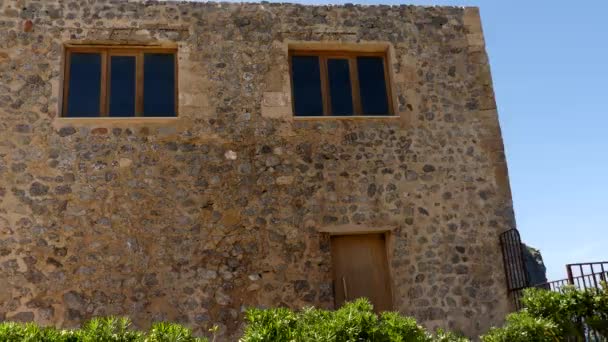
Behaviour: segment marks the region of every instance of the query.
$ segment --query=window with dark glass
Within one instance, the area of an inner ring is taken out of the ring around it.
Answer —
[[[177,87],[175,50],[125,47],[87,47],[80,46],[66,49],[66,61],[64,83],[64,97],[62,110],[64,117],[168,117],[177,115]]]
[[[143,106],[143,112],[144,116],[165,116],[167,112],[172,112],[175,106],[175,96],[166,96],[166,94],[173,94],[175,87],[175,77],[174,67],[175,63],[173,54],[151,54],[144,54],[144,78],[143,87],[144,91]]]
[[[295,111],[301,115],[306,115],[310,116],[319,115],[323,115],[323,107],[321,85],[319,57],[315,56],[292,56],[292,75],[293,83],[294,103]]]
[[[100,101],[101,79],[101,55],[93,53],[73,53],[71,57],[71,70],[68,81],[72,88],[67,100],[67,113],[79,113],[80,116],[86,117],[97,116],[99,111]]]
[[[392,115],[393,111],[391,102],[385,53],[363,53],[330,51],[326,52],[306,51],[290,51],[293,103],[294,112],[295,116],[359,116]]]
[[[114,117],[128,117],[135,116],[136,108],[135,109],[136,97],[136,56],[111,56],[110,59],[109,108],[108,115]]]

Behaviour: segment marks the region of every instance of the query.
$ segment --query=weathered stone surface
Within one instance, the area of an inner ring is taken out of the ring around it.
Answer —
[[[471,8],[399,6],[321,6],[97,0],[5,0],[0,2],[0,265],[0,317],[74,326],[96,315],[129,315],[140,328],[158,320],[181,321],[202,335],[218,323],[222,340],[234,339],[242,328],[244,306],[333,307],[330,238],[317,230],[333,226],[392,227],[388,244],[395,310],[415,316],[429,328],[444,327],[474,336],[501,322],[509,307],[497,234],[515,225],[495,102],[478,12]],[[167,120],[130,119],[122,121],[60,118],[63,46],[68,40],[98,42],[176,43],[178,48],[179,118]],[[287,43],[317,40],[334,44],[383,43],[391,49],[390,72],[397,118],[299,120],[292,117]]]
[[[58,132],[58,133],[61,137],[65,137],[76,133],[76,130],[72,127],[62,127]]]
[[[30,322],[34,320],[34,316],[33,312],[29,311],[25,312],[20,312],[14,315],[8,317],[8,320],[12,321],[21,322]]]
[[[45,185],[38,182],[34,182],[30,187],[29,191],[31,196],[42,196],[47,194],[49,189],[49,187]]]
[[[529,280],[531,285],[546,283],[548,280],[546,276],[546,267],[544,264],[542,256],[539,250],[522,243],[523,254],[524,256],[524,261],[528,275]]]

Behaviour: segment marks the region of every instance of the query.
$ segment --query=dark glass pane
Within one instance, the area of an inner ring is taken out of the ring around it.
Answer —
[[[72,53],[70,57],[70,68],[69,83],[67,105],[67,117],[94,117],[99,116],[101,80],[101,55],[98,53]]]
[[[383,57],[358,57],[357,60],[358,72],[360,88],[360,93],[362,109],[364,115],[388,115],[389,113],[384,70],[383,61]]]
[[[319,58],[316,56],[292,56],[292,73],[294,100],[295,116],[323,116],[323,110],[321,88]]]
[[[110,67],[111,71],[110,80],[109,116],[116,117],[129,117],[135,115],[135,103],[136,93],[135,89],[136,79],[135,73],[136,65],[136,61],[134,56],[111,56],[111,63]]]
[[[144,116],[175,116],[175,81],[174,58],[174,54],[144,54],[144,63]]]
[[[347,59],[328,59],[327,61],[330,93],[331,101],[332,115],[336,116],[353,115],[352,96],[350,74],[349,63]]]

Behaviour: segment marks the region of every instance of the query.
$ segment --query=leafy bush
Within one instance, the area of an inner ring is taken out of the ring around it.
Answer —
[[[385,312],[381,314],[379,322],[379,328],[376,336],[378,341],[391,341],[395,342],[400,341],[432,341],[431,337],[413,318],[400,316],[399,314],[392,312]]]
[[[58,330],[51,328],[42,328],[33,323],[22,324],[11,322],[0,323],[0,341],[16,341],[39,342],[65,342],[78,341],[72,332]]]
[[[373,311],[372,305],[365,299],[360,299],[347,303],[337,311],[330,311],[312,308],[306,308],[299,312],[295,312],[286,308],[258,309],[253,308],[248,310],[246,317],[248,324],[241,342],[292,341],[304,342],[313,341],[325,342],[360,341],[389,342],[466,342],[467,340],[448,333],[438,332],[437,336],[431,335],[412,318],[402,316],[393,312],[384,312],[378,317]]]
[[[567,286],[556,292],[543,289],[530,288],[525,290],[522,298],[523,310],[507,317],[507,324],[501,328],[494,328],[486,335],[481,337],[484,342],[513,341],[560,341],[572,338],[576,340],[584,340],[584,323],[606,339],[608,335],[608,285],[604,282],[601,287],[583,290],[577,289],[571,286]]]
[[[335,311],[307,308],[297,312],[284,308],[258,309],[254,308],[248,309],[246,314],[247,326],[240,342],[345,342],[350,341],[391,342],[469,342],[466,338],[440,330],[431,335],[411,317],[405,317],[393,312],[384,312],[379,316],[374,313],[372,305],[365,299],[358,299]],[[545,342],[562,341],[572,337],[583,341],[583,322],[603,336],[608,338],[608,284],[604,283],[600,289],[578,290],[572,287],[566,287],[560,293],[539,289],[526,289],[522,301],[524,309],[507,317],[506,324],[500,328],[493,328],[485,335],[480,337],[483,342]],[[166,323],[157,323],[147,332],[132,331],[129,319],[110,317],[93,319],[77,330],[60,330],[53,328],[42,328],[32,323],[24,324],[9,322],[0,323],[0,341],[55,342],[201,342],[207,339],[192,337],[192,331],[178,324]],[[212,329],[213,334],[218,329]]]
[[[256,309],[249,309],[247,312],[247,319],[250,323],[245,335],[244,341],[269,341],[273,340],[280,341],[289,341],[293,340],[293,335],[297,322],[297,316],[289,310],[284,308],[277,308],[275,309],[264,310]]]
[[[524,311],[511,314],[507,317],[507,322],[505,326],[501,328],[493,328],[485,335],[480,338],[484,342],[538,342],[561,341],[561,333],[556,323],[548,319],[544,318],[535,317]]]
[[[11,322],[4,322],[0,323],[0,341],[23,342],[203,342],[208,340],[201,338],[194,338],[190,330],[178,324],[166,323],[158,323],[152,326],[151,330],[147,333],[136,331],[130,329],[131,323],[129,319],[125,318],[107,317],[109,318],[96,318],[84,324],[81,329],[73,330],[62,330],[49,327],[47,328],[42,328],[33,323],[24,324]]]
[[[150,332],[145,340],[147,342],[201,342],[206,341],[206,339],[196,338],[192,336],[192,331],[189,329],[178,324],[162,322],[153,325]]]
[[[75,338],[75,341],[82,342],[111,342],[117,341],[124,342],[133,342],[142,341],[143,333],[131,330],[130,329],[131,321],[126,318],[108,317],[109,318],[95,318],[85,323],[81,329],[73,332],[72,333]]]
[[[470,342],[467,338],[460,336],[452,332],[448,332],[441,330],[443,329],[438,329],[436,332],[435,338],[434,338],[433,342]]]
[[[577,289],[571,286],[564,287],[560,292],[555,292],[539,289],[529,289],[525,290],[522,302],[526,312],[535,317],[540,317],[548,319],[556,323],[561,332],[562,336],[570,336],[582,338],[584,334],[582,322],[584,322],[604,337],[608,337],[608,288],[605,282],[602,287],[583,290]]]

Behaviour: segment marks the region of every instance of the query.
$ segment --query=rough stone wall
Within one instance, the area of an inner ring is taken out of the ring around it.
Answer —
[[[129,315],[139,327],[163,319],[184,323],[203,335],[212,324],[219,324],[224,337],[234,338],[242,326],[243,310],[246,306],[333,307],[329,235],[318,231],[336,226],[390,227],[390,265],[395,308],[431,327],[441,326],[474,335],[501,321],[509,308],[497,233],[514,226],[511,198],[489,67],[477,9],[469,8],[397,6],[306,6],[283,4],[158,3],[111,0],[64,1],[0,0],[0,318],[72,326],[95,315]],[[170,41],[179,46],[179,119],[83,120],[59,118],[63,45],[67,41]],[[390,44],[396,118],[296,120],[291,116],[287,48],[287,41],[377,42]]]

